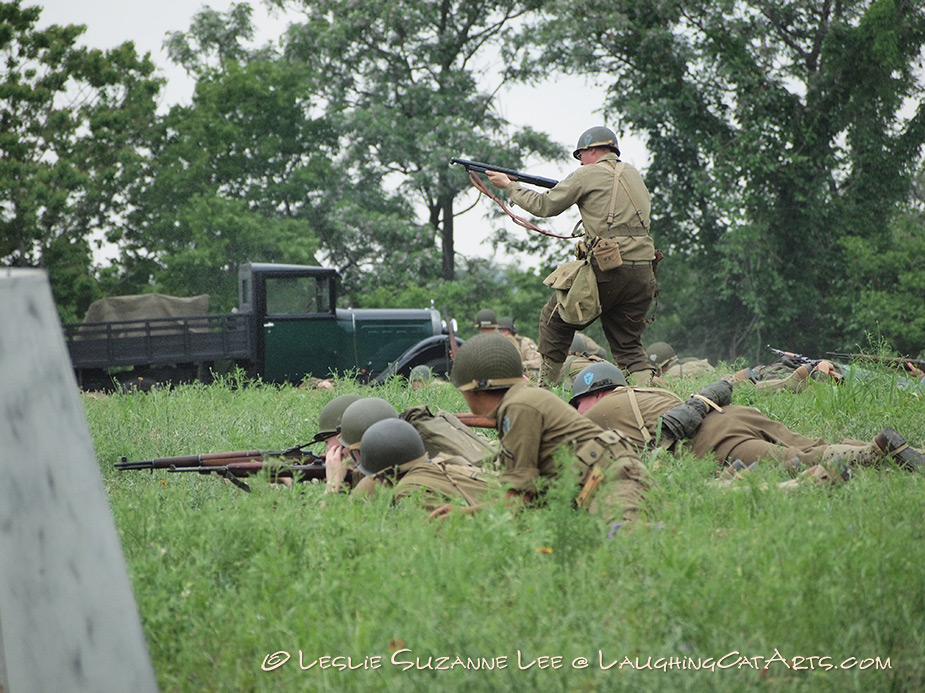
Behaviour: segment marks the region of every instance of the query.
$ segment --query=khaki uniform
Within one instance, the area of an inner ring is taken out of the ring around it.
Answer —
[[[570,389],[574,383],[574,379],[581,370],[590,365],[597,363],[606,362],[606,359],[590,354],[576,354],[571,351],[566,359],[562,372],[562,387]]]
[[[541,363],[541,357],[536,344],[532,339],[523,335],[504,335],[513,342],[519,351],[525,372],[531,379],[536,380],[538,379]]]
[[[798,458],[806,467],[827,460],[826,449],[833,447],[821,439],[812,439],[792,431],[781,423],[770,418],[753,408],[734,405],[722,407],[722,412],[713,410],[707,413],[696,432],[685,443],[698,458],[714,458],[721,463],[729,463],[737,459],[747,465],[765,459],[783,462]],[[658,417],[682,402],[675,394],[659,389],[618,387],[585,413],[586,418],[602,427],[617,427],[640,448],[653,445],[657,433]],[[857,446],[859,450],[867,450],[870,446],[862,443]],[[636,409],[645,425],[640,425]],[[638,403],[635,411],[632,402],[633,398]]]
[[[649,482],[647,471],[630,443],[618,433],[605,430],[584,417],[550,391],[525,383],[512,386],[504,395],[496,411],[491,414],[498,422],[498,432],[501,448],[499,458],[503,471],[500,481],[520,492],[536,495],[539,478],[555,479],[560,474],[555,454],[564,448],[574,453],[579,486],[575,489],[576,501],[582,499],[580,492],[588,481],[603,473],[603,479],[586,507],[609,522],[634,518]]]
[[[661,375],[672,377],[684,377],[703,374],[704,373],[713,373],[717,370],[705,359],[688,359],[683,362],[679,362],[673,365],[665,371]]]
[[[622,164],[615,153],[607,152],[596,163],[579,167],[552,189],[541,193],[524,188],[514,180],[507,189],[511,201],[532,214],[543,217],[555,216],[577,204],[588,241],[597,237],[614,238],[619,242],[623,265],[606,272],[601,271],[593,260],[602,311],[600,320],[616,363],[628,373],[652,369],[640,339],[645,327],[645,318],[656,291],[656,283],[652,263],[655,257],[654,243],[648,232],[650,221],[650,196],[637,170],[630,165]],[[541,311],[539,352],[555,364],[564,362],[575,331],[591,324],[574,325],[564,322],[557,309],[557,299],[555,294]],[[608,230],[608,219],[614,188],[614,171],[618,164],[622,165],[613,220]]]
[[[395,487],[394,502],[398,503],[413,496],[419,497],[427,510],[433,510],[451,501],[461,501],[466,505],[476,505],[490,489],[498,487],[497,476],[485,470],[471,466],[462,458],[456,459],[448,457],[438,456],[432,459],[423,457],[400,466],[396,470],[363,478],[354,490],[354,495],[367,496],[374,494],[379,486]]]

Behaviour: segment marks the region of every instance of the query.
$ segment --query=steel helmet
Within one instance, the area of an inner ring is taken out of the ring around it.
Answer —
[[[475,327],[485,329],[492,329],[498,327],[498,320],[495,311],[490,309],[483,309],[477,312],[475,320]]]
[[[577,400],[582,396],[603,390],[628,385],[625,376],[617,366],[608,362],[598,362],[585,367],[574,377],[572,396],[569,403],[575,408],[578,404]]]
[[[313,442],[319,442],[339,433],[342,415],[347,407],[354,402],[362,398],[356,394],[345,394],[336,397],[323,406],[318,418],[318,430],[313,439]]]
[[[479,334],[469,339],[461,346],[453,364],[450,381],[461,391],[505,389],[523,381],[523,365],[519,351],[512,341],[499,333],[490,332]]]
[[[409,377],[409,381],[413,382],[417,381],[420,382],[430,382],[434,377],[433,371],[431,367],[425,364],[421,364],[414,367],[410,372]]]
[[[426,459],[427,455],[422,438],[413,425],[399,418],[382,420],[371,425],[362,435],[360,447],[362,457],[357,466],[360,471],[367,476],[420,459]]]
[[[569,351],[576,354],[581,354],[586,353],[587,348],[584,339],[580,333],[575,332],[570,346]]]
[[[656,342],[647,349],[648,358],[651,363],[661,370],[667,367],[672,361],[676,361],[677,359],[674,349],[668,344],[664,342]]]
[[[500,329],[504,329],[508,330],[512,334],[516,334],[516,328],[513,317],[502,317],[497,320],[499,330]]]
[[[582,133],[578,140],[577,146],[573,153],[573,157],[580,160],[580,152],[591,147],[604,146],[608,147],[612,150],[619,156],[620,152],[617,141],[616,135],[608,128],[601,126],[596,126],[589,129]]]
[[[373,424],[384,419],[394,419],[399,417],[399,413],[392,404],[382,398],[374,397],[367,397],[359,400],[349,405],[345,410],[341,419],[340,443],[351,450],[359,449],[363,433]]]

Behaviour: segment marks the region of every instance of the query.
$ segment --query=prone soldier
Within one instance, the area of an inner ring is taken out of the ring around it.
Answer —
[[[722,379],[685,401],[665,389],[629,387],[621,371],[609,363],[589,365],[576,378],[570,404],[592,421],[605,428],[619,428],[640,449],[659,446],[675,451],[681,441],[686,441],[695,455],[701,458],[714,458],[733,472],[763,460],[777,461],[797,471],[808,471],[816,478],[829,479],[845,473],[848,465],[877,466],[890,459],[911,470],[925,464],[925,455],[910,446],[896,430],[888,427],[881,430],[870,443],[855,441],[834,444],[800,435],[755,409],[731,404],[732,385]]]
[[[515,347],[501,335],[483,334],[467,340],[458,353],[451,372],[451,381],[460,390],[473,414],[495,418],[500,446],[499,461],[502,468],[501,485],[508,487],[508,497],[530,502],[541,492],[541,479],[557,480],[562,471],[555,455],[563,449],[570,452],[570,470],[577,478],[574,499],[575,504],[610,522],[633,519],[640,510],[644,494],[650,483],[647,471],[629,441],[619,432],[604,429],[582,416],[551,391],[537,387],[523,379],[522,363]],[[448,512],[451,506],[443,506],[436,514]]]

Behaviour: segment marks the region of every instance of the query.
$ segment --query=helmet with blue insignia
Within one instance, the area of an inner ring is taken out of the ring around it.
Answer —
[[[621,386],[626,386],[627,382],[623,372],[615,365],[608,362],[602,362],[589,365],[582,369],[575,377],[573,386],[572,397],[569,402],[573,407],[577,407],[579,399],[583,396],[603,390],[608,390]]]

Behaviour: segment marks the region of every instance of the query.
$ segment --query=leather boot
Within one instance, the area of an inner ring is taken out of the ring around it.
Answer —
[[[549,389],[560,384],[562,376],[562,371],[564,366],[564,362],[557,362],[553,361],[548,357],[544,355],[541,359],[540,376],[540,385],[545,388]]]
[[[647,369],[645,370],[635,371],[629,374],[627,378],[628,384],[635,387],[647,387],[651,385],[655,371],[653,370]]]
[[[874,438],[875,445],[882,454],[891,458],[900,466],[911,471],[921,468],[925,468],[925,454],[918,450],[909,446],[904,437],[890,426],[881,430]]]

